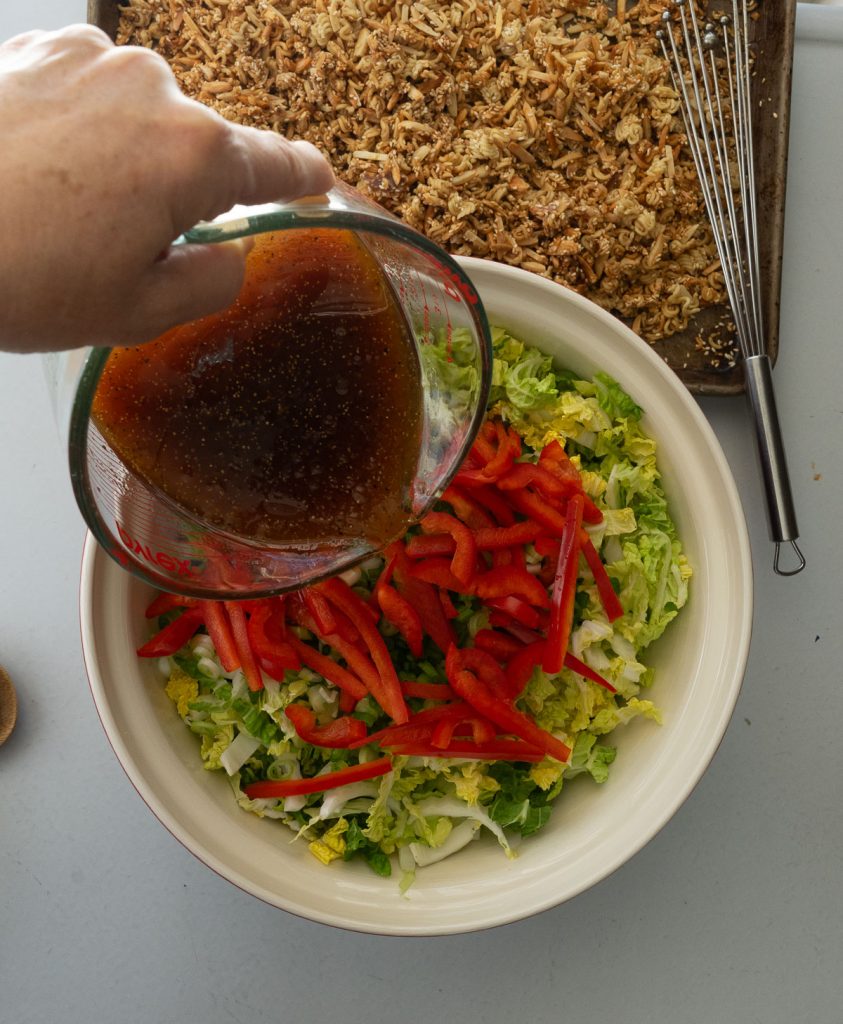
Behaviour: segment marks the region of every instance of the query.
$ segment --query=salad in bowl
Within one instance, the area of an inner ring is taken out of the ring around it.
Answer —
[[[752,613],[752,579],[748,540],[737,489],[715,436],[692,397],[653,351],[610,315],[575,293],[515,268],[466,258],[465,265],[496,328],[494,377],[485,425],[471,454],[431,514],[383,553],[325,584],[267,601],[197,605],[162,595],[118,568],[89,537],[83,560],[80,603],[84,654],[94,700],[107,736],[135,788],[164,825],[204,863],[254,896],[311,920],[378,934],[429,935],[464,932],[518,920],[572,898],[622,866],[671,818],[699,780],[723,736],[737,698],[748,652]],[[446,358],[459,387],[459,336],[447,347],[431,346],[430,358]]]
[[[495,838],[507,856],[515,856],[514,843],[543,829],[566,785],[579,774],[606,783],[616,754],[612,732],[638,716],[660,722],[659,707],[646,696],[654,677],[645,653],[686,603],[691,573],[659,478],[656,443],[641,428],[642,409],[606,372],[584,380],[500,327],[493,330],[494,374],[487,416],[468,458],[432,513],[382,554],[339,577],[281,597],[241,602],[211,602],[160,593],[146,609],[155,633],[139,647],[139,656],[158,660],[168,696],[197,740],[197,753],[207,769],[224,772],[242,809],[287,825],[323,865],[359,857],[378,875],[397,875],[405,891],[419,870],[460,851],[484,833]],[[458,330],[430,347],[426,358],[449,360],[455,388],[474,371]]]

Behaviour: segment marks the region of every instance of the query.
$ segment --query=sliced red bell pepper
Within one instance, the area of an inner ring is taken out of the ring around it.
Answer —
[[[415,578],[432,585],[458,592],[466,592],[467,588],[465,584],[452,573],[450,560],[442,558],[427,558],[414,561],[409,568],[409,574]]]
[[[318,590],[312,587],[307,587],[300,592],[306,606],[317,625],[320,634],[330,634],[338,632],[337,622],[332,606]]]
[[[447,534],[432,534],[428,535],[417,535],[410,538],[406,545],[407,556],[413,559],[432,557],[449,557],[453,555],[457,546],[453,537]]]
[[[446,619],[451,620],[456,619],[459,613],[454,605],[449,593],[447,589],[439,587],[438,590],[439,599]]]
[[[254,602],[252,611],[247,620],[247,633],[251,647],[262,669],[274,679],[282,680],[287,670],[298,670],[301,666],[300,657],[286,639],[287,635],[283,600],[278,597],[261,602]]]
[[[521,445],[520,436],[513,430],[508,431],[502,421],[496,420],[494,424],[498,442],[497,452],[494,457],[482,468],[482,472],[492,479],[498,479],[507,472],[521,452]]]
[[[168,612],[176,609],[187,608],[196,608],[199,604],[199,599],[188,597],[167,592],[159,592],[146,609],[145,614],[146,618],[155,618]]]
[[[600,599],[608,619],[611,622],[622,616],[624,611],[601,559],[586,531],[580,530],[580,547],[587,563],[593,575]]]
[[[523,645],[517,640],[510,636],[492,629],[481,629],[474,636],[474,646],[487,652],[500,661],[507,661],[514,655],[520,651]]]
[[[541,633],[520,624],[516,622],[504,613],[493,611],[490,615],[489,620],[491,626],[504,630],[517,640],[522,644],[527,644],[537,642],[544,639]]]
[[[349,714],[353,712],[357,704],[357,700],[345,690],[340,690],[338,702],[339,710],[344,714]]]
[[[516,490],[521,490],[529,486],[533,486],[545,496],[555,498],[568,495],[582,489],[578,479],[574,485],[564,482],[541,465],[527,462],[514,464],[496,483],[500,490],[506,492]]]
[[[505,674],[509,696],[513,700],[518,698],[533,675],[534,668],[542,662],[546,640],[540,639],[523,647],[508,661]]]
[[[430,737],[431,746],[440,749],[446,749],[453,738],[454,732],[458,723],[456,719],[442,719],[434,727]]]
[[[539,611],[517,597],[502,597],[498,598],[488,598],[484,601],[488,606],[502,613],[515,622],[532,629],[540,628],[542,624],[542,618]],[[503,625],[502,621],[493,613],[489,621],[493,625]]]
[[[526,489],[507,492],[507,497],[511,505],[520,512],[542,526],[552,536],[560,538],[564,530],[565,517],[538,494]]]
[[[477,546],[471,529],[455,517],[447,513],[433,512],[425,516],[420,524],[425,534],[448,534],[454,539],[455,549],[450,566],[452,574],[465,586],[469,586],[476,573],[477,553]]]
[[[480,599],[495,598],[504,598],[515,595],[522,598],[531,605],[543,608],[549,607],[550,601],[547,591],[543,584],[523,568],[515,565],[509,565],[492,569],[478,576],[474,586],[474,591]]]
[[[566,477],[574,481],[582,481],[580,472],[568,456],[560,442],[555,439],[543,447],[539,455],[539,462],[546,468],[561,478]]]
[[[461,667],[472,671],[489,687],[493,694],[500,696],[506,696],[507,686],[505,675],[503,670],[492,655],[478,647],[457,649],[457,655]]]
[[[191,638],[203,622],[202,608],[196,607],[187,610],[138,648],[136,654],[143,658],[170,656],[178,652]]]
[[[512,740],[503,738],[481,745],[470,741],[452,739],[446,752],[423,742],[397,744],[391,748],[392,755],[444,758],[463,758],[481,761],[489,761],[504,760],[537,763],[543,760],[545,756],[543,752],[519,740]]]
[[[552,592],[550,621],[542,664],[545,672],[553,674],[561,671],[572,625],[575,600],[579,549],[579,535],[581,527],[583,506],[582,495],[576,495],[569,501],[566,514],[566,527],[561,539],[559,558]]]
[[[217,601],[203,600],[200,604],[206,629],[225,672],[232,672],[241,667],[241,661],[235,643],[231,625],[223,603]]]
[[[415,608],[393,586],[386,584],[378,584],[375,592],[380,607],[385,617],[392,625],[396,627],[404,638],[412,654],[417,658],[421,657],[423,642],[423,629],[421,619]]]
[[[349,617],[368,649],[378,672],[380,684],[373,695],[383,710],[397,723],[406,722],[409,712],[403,697],[395,668],[383,639],[372,620],[367,606],[342,579],[335,577],[316,585],[322,594]]]
[[[467,670],[459,670],[449,676],[449,681],[455,692],[480,713],[493,722],[503,731],[514,735],[559,761],[564,763],[569,760],[570,750],[565,744],[550,733],[536,725],[532,720],[502,699],[493,695],[487,686],[473,673]]]
[[[445,683],[432,683],[408,680],[401,680],[401,687],[402,691],[406,698],[413,698],[447,702],[455,699],[455,694],[449,685]]]
[[[396,588],[409,602],[419,614],[424,630],[444,653],[455,639],[454,632],[448,621],[436,589],[431,585],[413,577],[409,571],[409,562],[401,542],[395,542],[388,550],[389,557],[395,557],[395,569],[394,576]]]
[[[356,700],[362,699],[368,695],[368,690],[359,677],[341,666],[332,658],[319,652],[294,635],[290,633],[288,641],[301,660],[304,665],[321,675],[325,680],[347,693]]]
[[[616,693],[616,688],[607,680],[585,663],[576,658],[572,653],[566,651],[564,662],[565,666],[575,672],[592,681],[611,692]]]
[[[314,713],[310,708],[302,704],[290,704],[285,709],[285,713],[294,726],[297,734],[305,743],[328,748],[347,748],[349,744],[366,736],[366,725],[362,720],[347,716],[337,718],[321,726],[317,726]]]
[[[244,793],[251,799],[270,798],[279,798],[321,792],[354,782],[363,781],[384,775],[392,770],[392,761],[388,756],[367,762],[355,765],[311,778],[276,781],[269,780],[252,783],[244,787]]]
[[[500,526],[509,526],[515,522],[515,517],[510,506],[493,484],[489,484],[488,478],[484,478],[481,486],[474,485],[471,489],[471,498],[491,514]]]
[[[225,607],[230,621],[233,638],[240,664],[250,690],[257,691],[263,689],[264,685],[261,670],[256,659],[249,640],[246,615],[244,610],[237,602],[225,601]]]
[[[516,545],[524,545],[536,541],[544,532],[544,527],[530,520],[525,520],[508,526],[489,529],[479,529],[473,534],[477,549],[482,551],[506,548]]]
[[[442,500],[451,505],[457,517],[470,528],[475,529],[491,527],[495,527],[495,522],[487,512],[463,490],[452,484],[442,493]]]

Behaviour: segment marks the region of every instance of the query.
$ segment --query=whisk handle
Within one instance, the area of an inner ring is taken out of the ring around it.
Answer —
[[[767,355],[754,355],[746,358],[744,364],[747,395],[754,414],[757,446],[763,483],[767,501],[768,521],[770,535],[776,546],[774,569],[777,574],[785,576],[795,575],[805,567],[805,560],[796,544],[798,528],[774,392],[771,361]],[[790,544],[798,559],[795,569],[784,569],[780,564],[780,549],[783,544]]]

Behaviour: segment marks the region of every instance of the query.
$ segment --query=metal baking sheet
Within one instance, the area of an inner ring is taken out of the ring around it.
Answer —
[[[758,186],[759,234],[767,353],[775,361],[778,351],[779,312],[792,63],[795,34],[796,0],[758,0],[758,16],[752,21],[753,35],[752,42],[756,60],[753,84],[755,113],[754,132]],[[712,306],[701,311],[685,330],[652,345],[693,393],[710,395],[739,393],[744,390],[743,373],[740,364],[715,368],[707,362],[696,340],[710,336],[729,337],[723,325],[729,321],[729,310],[723,306]],[[114,38],[119,21],[121,0],[88,0],[88,20]],[[711,5],[714,13],[724,9],[723,2]]]

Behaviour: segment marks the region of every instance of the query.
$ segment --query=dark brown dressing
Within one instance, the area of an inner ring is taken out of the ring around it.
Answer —
[[[381,547],[402,533],[409,521],[410,490],[421,445],[422,407],[420,366],[408,325],[376,261],[353,233],[337,229],[285,231],[259,237],[248,259],[246,282],[236,302],[226,311],[175,329],[137,348],[115,349],[106,363],[93,403],[93,421],[123,461],[137,476],[203,521],[226,532],[261,543],[302,548],[362,541]]]

